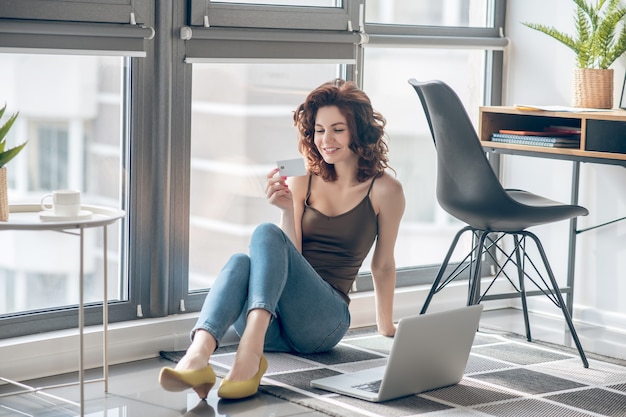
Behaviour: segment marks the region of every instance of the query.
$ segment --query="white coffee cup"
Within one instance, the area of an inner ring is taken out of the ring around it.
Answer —
[[[66,217],[75,217],[79,215],[81,206],[80,195],[80,191],[72,190],[56,190],[51,193],[44,195],[41,200],[41,208],[45,211],[52,212],[55,216]],[[48,199],[51,199],[51,204],[46,204]]]

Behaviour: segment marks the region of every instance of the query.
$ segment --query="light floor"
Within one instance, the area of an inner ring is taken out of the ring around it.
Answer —
[[[158,358],[112,366],[110,370],[109,393],[103,394],[103,382],[86,385],[86,416],[124,417],[129,416],[169,417],[180,416],[255,416],[292,416],[311,417],[324,415],[305,408],[268,395],[259,394],[249,399],[236,402],[226,402],[216,398],[216,390],[211,391],[206,402],[200,401],[193,392],[170,393],[162,390],[157,381],[158,370],[163,366],[172,366],[171,362]],[[0,397],[0,416],[20,416],[61,417],[78,415],[78,407],[47,395],[52,395],[78,402],[79,392],[76,386],[46,390],[46,394],[17,394]],[[626,334],[587,326],[576,326],[585,351],[626,359]],[[563,345],[568,339],[563,330],[565,326],[563,320],[531,315],[531,327],[534,338]],[[523,320],[520,311],[509,309],[484,312],[481,323],[491,328],[523,334]],[[32,385],[41,386],[71,381],[74,375],[48,378],[44,380],[32,381]],[[0,395],[13,388],[0,385]]]
[[[595,326],[585,326],[574,323],[578,335],[585,352],[626,360],[626,331],[616,331]],[[533,340],[539,340],[559,345],[563,345],[576,348],[568,332],[564,332],[567,327],[562,316],[551,317],[530,314],[529,321]],[[525,330],[522,310],[512,309],[501,309],[503,310],[485,311],[480,323],[491,328],[512,332],[521,335],[525,335]]]

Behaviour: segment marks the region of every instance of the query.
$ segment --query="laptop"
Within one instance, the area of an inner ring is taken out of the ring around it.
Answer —
[[[373,402],[381,402],[456,384],[462,379],[476,332],[478,328],[483,306],[479,304],[466,307],[405,318],[399,321],[386,366],[332,376],[311,381],[312,387],[334,392]]]

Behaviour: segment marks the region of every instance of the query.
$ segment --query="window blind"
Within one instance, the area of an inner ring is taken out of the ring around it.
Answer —
[[[108,55],[142,57],[146,56],[145,43],[154,36],[154,31],[151,27],[127,24],[97,24],[66,22],[48,22],[21,20],[0,19],[0,52],[13,53],[40,53],[75,54]]]
[[[184,27],[181,31],[181,38],[185,40],[185,62],[189,63],[208,62],[295,62],[299,63],[312,61],[321,62],[329,62],[341,64],[354,64],[356,60],[356,46],[360,41],[360,35],[352,32],[342,31],[270,30],[238,30],[219,28],[196,28]]]

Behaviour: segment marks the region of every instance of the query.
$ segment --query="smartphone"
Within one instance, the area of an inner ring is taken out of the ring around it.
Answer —
[[[282,160],[277,161],[277,166],[279,170],[280,175],[285,177],[302,176],[307,174],[305,164],[303,158],[294,158],[296,159]]]

